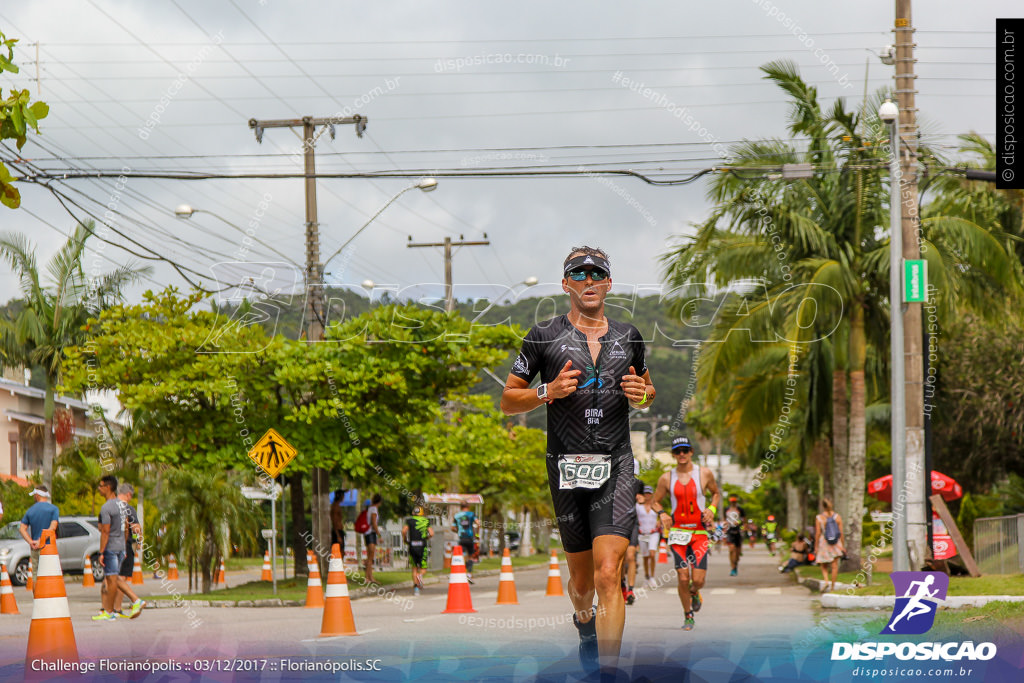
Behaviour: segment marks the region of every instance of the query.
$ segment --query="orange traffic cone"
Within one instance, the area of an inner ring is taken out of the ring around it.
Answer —
[[[82,587],[95,587],[95,580],[93,574],[91,559],[87,556],[85,559],[85,564],[83,570],[83,578]]]
[[[34,592],[33,574],[32,569],[32,563],[29,559],[27,570],[27,576],[25,586],[26,589]]]
[[[131,582],[134,585],[142,585],[144,582],[141,564],[141,559],[139,554],[135,554],[134,559],[133,572]]]
[[[225,585],[225,568],[224,561],[222,558],[220,565],[218,569],[215,573],[214,585]]]
[[[668,563],[667,546],[666,541],[663,537],[660,542],[658,555],[657,562],[659,564]]]
[[[34,672],[27,667],[38,666],[38,659],[48,662],[67,661],[78,661],[78,655],[54,531],[48,529],[43,531],[40,540],[39,573],[26,654],[27,675]]]
[[[355,627],[344,567],[339,544],[333,544],[328,570],[328,580],[326,590],[324,595],[325,603],[320,637],[354,635],[358,635]]]
[[[324,607],[324,598],[320,573],[317,559],[312,552],[307,552],[307,565],[309,569],[307,584],[307,593],[305,603],[305,608],[319,608]]]
[[[273,576],[271,570],[271,565],[270,560],[269,551],[268,549],[265,553],[262,569],[261,577],[260,581],[273,581]]]
[[[506,547],[503,553],[496,605],[518,605],[517,594],[509,549]]]
[[[444,558],[443,569],[446,571],[450,570],[452,562],[452,546],[451,542],[446,542],[445,547],[445,553]]]
[[[451,564],[451,571],[449,575],[449,587],[446,608],[442,613],[469,613],[476,612],[472,605],[471,595],[461,545],[454,547]]]
[[[561,581],[558,556],[556,550],[552,550],[547,585],[546,596],[563,596],[564,594]]]
[[[0,614],[20,614],[17,605],[9,575],[5,564],[0,564]]]
[[[179,578],[178,569],[175,556],[171,553],[168,560],[168,568],[166,578],[168,580],[178,580]]]

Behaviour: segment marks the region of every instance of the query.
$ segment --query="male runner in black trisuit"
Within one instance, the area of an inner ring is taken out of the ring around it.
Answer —
[[[574,247],[564,262],[562,287],[570,297],[570,313],[534,325],[528,333],[506,383],[500,406],[505,414],[525,413],[547,403],[547,466],[555,513],[569,568],[568,592],[576,612],[574,619],[580,635],[580,659],[586,668],[596,668],[599,654],[613,661],[619,654],[625,615],[620,583],[623,560],[635,520],[635,494],[628,408],[649,406],[655,394],[645,363],[645,346],[639,331],[632,325],[609,320],[604,314],[604,301],[612,285],[607,255],[598,248]],[[532,390],[529,383],[539,373],[542,385]],[[595,589],[601,606],[596,615],[593,609]]]

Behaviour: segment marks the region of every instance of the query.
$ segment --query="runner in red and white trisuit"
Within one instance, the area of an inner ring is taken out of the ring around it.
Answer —
[[[672,451],[678,466],[659,477],[653,503],[662,507],[659,515],[663,524],[670,527],[668,543],[674,557],[678,580],[678,591],[684,612],[684,630],[692,630],[695,624],[694,613],[701,608],[700,590],[705,582],[709,544],[708,529],[712,529],[720,500],[720,491],[710,468],[695,466],[692,460],[693,450],[688,437],[678,437],[673,440]],[[671,497],[671,514],[661,504],[667,493]],[[711,498],[711,504],[707,506],[707,492]]]

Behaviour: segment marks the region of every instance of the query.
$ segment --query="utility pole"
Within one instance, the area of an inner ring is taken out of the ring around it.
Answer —
[[[925,488],[931,484],[923,475],[925,470],[923,340],[921,303],[903,303],[903,321],[904,380],[906,505],[903,512],[906,516],[908,570],[920,569],[928,554],[925,506],[926,499]],[[915,98],[914,47],[911,0],[895,0],[895,22],[894,27],[896,98],[899,111],[899,140],[893,142],[901,156],[901,213],[902,253],[904,259],[920,259],[917,165],[917,131]],[[894,482],[894,502],[901,493],[902,482]]]
[[[413,243],[410,235],[407,248],[438,247],[444,247],[445,273],[445,311],[451,313],[454,309],[453,283],[452,272],[452,247],[471,246],[485,246],[491,244],[486,240],[487,236],[484,232],[484,240],[478,241],[465,241],[464,236],[460,234],[458,242],[453,242],[450,237],[446,237],[442,243]],[[452,492],[458,493],[460,474],[458,464],[451,471],[451,484]],[[447,417],[450,423],[455,408],[450,401],[445,408]]]
[[[459,242],[453,242],[450,237],[445,237],[444,242],[438,243],[413,243],[410,235],[407,248],[433,247],[444,247],[445,273],[445,308],[446,312],[452,312],[454,308],[452,269],[452,247],[471,246],[485,246],[491,244],[486,239],[487,235],[484,233],[484,240],[480,241],[465,241],[463,235],[459,235]]]
[[[322,341],[324,332],[323,289],[323,265],[320,261],[315,165],[315,142],[326,128],[333,140],[335,136],[335,124],[355,124],[357,137],[362,137],[368,118],[358,115],[350,117],[318,118],[308,116],[298,119],[264,120],[250,119],[247,125],[254,130],[257,142],[261,144],[264,131],[269,128],[302,128],[304,167],[306,260],[304,321],[307,344]],[[321,575],[325,575],[327,559],[323,550],[330,551],[329,482],[327,471],[320,467],[314,467],[311,472],[313,537],[318,541],[312,549],[319,559]],[[324,126],[319,134],[314,135],[318,126]]]

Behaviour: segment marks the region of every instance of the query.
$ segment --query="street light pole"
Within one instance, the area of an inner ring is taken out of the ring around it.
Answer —
[[[492,301],[478,314],[474,318],[471,322],[474,323],[481,318],[503,298],[499,296]],[[526,285],[527,288],[534,286],[538,283],[538,278],[531,276],[525,280],[516,284],[509,288],[510,292],[515,287]]]
[[[888,127],[891,153],[890,164],[890,297],[891,431],[891,451],[893,522],[893,571],[906,571],[910,568],[907,547],[907,518],[905,506],[896,515],[897,494],[905,491],[906,472],[905,451],[906,440],[905,419],[903,324],[901,274],[903,249],[900,192],[902,173],[899,161],[899,111],[897,106],[888,100],[879,108],[879,116]]]
[[[301,270],[301,266],[290,258],[271,245],[251,235],[248,235],[244,229],[215,212],[204,209],[195,208],[187,204],[180,204],[175,209],[175,214],[177,218],[184,219],[189,219],[196,213],[204,213],[213,216],[235,230],[245,235],[254,242],[258,243]]]
[[[325,268],[328,262],[339,254],[367,227],[389,206],[407,191],[414,189],[420,189],[424,192],[430,192],[437,188],[437,180],[432,177],[425,177],[415,184],[405,188],[393,196],[364,223],[358,230],[324,261],[323,266]]]

